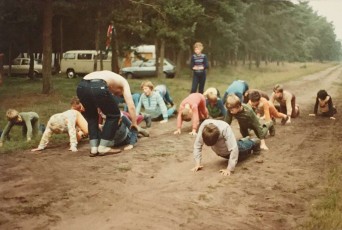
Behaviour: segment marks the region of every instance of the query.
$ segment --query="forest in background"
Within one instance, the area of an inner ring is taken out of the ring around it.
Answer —
[[[154,44],[157,48],[157,58],[161,60],[166,57],[174,61],[178,69],[185,66],[191,52],[193,43],[199,40],[203,43],[210,62],[211,67],[231,65],[235,65],[239,62],[245,64],[259,66],[261,62],[305,61],[324,61],[339,60],[341,53],[341,43],[336,37],[333,24],[324,17],[318,15],[309,5],[307,1],[303,1],[296,4],[285,0],[128,0],[16,0],[12,1],[0,0],[0,23],[1,27],[0,42],[0,53],[5,53],[5,62],[13,59],[20,53],[29,53],[32,58],[37,52],[48,58],[43,58],[43,92],[48,93],[51,89],[51,53],[61,54],[67,50],[76,49],[89,49],[104,50],[108,25],[113,21],[114,29],[111,40],[112,54],[112,70],[118,73],[118,61],[129,50],[131,46],[143,44]]]

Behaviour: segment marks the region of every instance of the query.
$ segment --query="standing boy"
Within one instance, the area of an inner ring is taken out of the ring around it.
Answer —
[[[208,60],[206,55],[202,53],[203,48],[203,44],[199,42],[196,42],[193,47],[194,49],[194,53],[191,58],[190,66],[193,71],[193,79],[192,83],[191,92],[189,93],[196,93],[198,87],[198,92],[202,94],[203,94],[206,80],[206,70],[208,69],[209,65]]]

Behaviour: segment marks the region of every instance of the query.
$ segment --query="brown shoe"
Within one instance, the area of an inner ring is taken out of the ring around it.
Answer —
[[[105,151],[101,152],[98,153],[98,156],[104,156],[109,155],[116,154],[121,152],[121,149],[117,149],[109,148],[108,146],[108,150],[106,149]]]

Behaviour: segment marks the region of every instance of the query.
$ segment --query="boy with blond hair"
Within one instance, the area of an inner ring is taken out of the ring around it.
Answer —
[[[271,130],[270,133],[274,134],[275,132],[273,130],[274,129],[273,122],[268,122],[263,125],[261,125],[259,120],[257,116],[250,106],[241,103],[240,98],[234,94],[230,94],[227,98],[225,105],[227,109],[227,115],[224,120],[230,125],[234,116],[237,119],[242,137],[246,137],[249,136],[249,129],[253,130],[257,137],[261,140],[261,144],[260,148],[264,150],[268,150],[268,147],[266,146],[265,139],[269,130]]]
[[[181,134],[182,123],[183,121],[187,121],[187,122],[192,120],[192,132],[188,133],[191,135],[195,135],[197,134],[197,130],[199,126],[200,121],[201,121],[208,118],[208,111],[206,107],[205,97],[202,94],[198,93],[192,93],[181,102],[177,118],[177,130],[173,133],[176,134]]]
[[[206,106],[208,110],[209,116],[211,118],[220,119],[222,120],[226,115],[226,110],[222,101],[219,95],[220,95],[218,90],[215,88],[211,87],[206,90],[203,95],[206,97]]]
[[[229,175],[233,172],[238,161],[239,157],[245,158],[252,153],[258,153],[260,150],[260,140],[257,138],[243,138],[237,141],[233,132],[230,126],[224,121],[211,119],[207,119],[200,125],[198,133],[194,145],[194,150],[193,152],[196,165],[191,171],[195,172],[203,168],[201,164],[202,156],[202,150],[203,144],[210,146],[213,151],[219,156],[228,159],[228,165],[226,169],[220,169],[221,174],[225,176]]]
[[[206,55],[202,53],[203,49],[203,44],[199,42],[196,42],[193,47],[194,49],[194,53],[191,58],[190,65],[191,68],[193,72],[193,79],[192,83],[191,92],[189,93],[196,93],[198,87],[198,92],[203,94],[206,80],[206,71],[209,67],[209,65],[208,60]]]
[[[141,88],[143,91],[136,109],[137,116],[139,114],[142,107],[144,108],[144,112],[147,114],[151,115],[152,120],[155,121],[161,120],[160,123],[165,123],[167,122],[169,117],[170,117],[174,114],[175,110],[174,108],[167,108],[163,99],[160,95],[159,92],[153,91],[154,87],[154,86],[151,81],[145,81],[141,83]]]
[[[8,121],[8,122],[3,131],[0,138],[0,147],[2,147],[6,136],[7,138],[13,126],[22,126],[22,135],[26,137],[27,141],[31,141],[32,137],[37,135],[38,134],[39,126],[39,117],[37,113],[35,112],[20,112],[20,114],[17,110],[13,109],[8,109],[6,113],[6,117]]]

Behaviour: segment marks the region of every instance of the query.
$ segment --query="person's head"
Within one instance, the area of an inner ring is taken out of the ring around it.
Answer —
[[[8,121],[15,122],[20,122],[21,120],[21,118],[18,111],[14,109],[8,109],[6,112],[6,117]]]
[[[319,98],[321,100],[325,100],[328,95],[327,91],[325,90],[319,90],[317,94],[317,98]]]
[[[77,96],[73,96],[75,97],[72,97],[71,102],[70,100],[71,108],[80,112],[84,112],[85,110],[82,104]]]
[[[213,92],[209,92],[207,95],[207,100],[208,98],[209,102],[214,103],[216,103],[218,98],[217,93]]]
[[[182,120],[187,122],[191,121],[192,117],[192,110],[189,105],[190,104],[186,104],[181,114],[181,116]]]
[[[198,55],[199,53],[200,55],[203,49],[203,44],[200,42],[196,42],[193,46],[194,52]]]
[[[281,99],[283,96],[283,86],[279,84],[276,84],[273,89],[273,93],[274,92],[276,97]]]
[[[228,111],[232,114],[237,114],[241,109],[241,107],[242,105],[240,100],[239,97],[234,94],[229,94],[226,100],[225,105]]]
[[[141,88],[146,96],[150,96],[152,91],[153,91],[154,87],[154,86],[151,81],[145,81],[141,83]]]
[[[202,132],[202,138],[204,143],[208,146],[212,146],[216,144],[220,135],[220,132],[217,126],[212,123],[208,123],[210,124],[205,125]]]
[[[261,98],[261,94],[257,91],[253,91],[249,93],[249,98],[251,102],[252,107],[254,107],[258,106]]]

